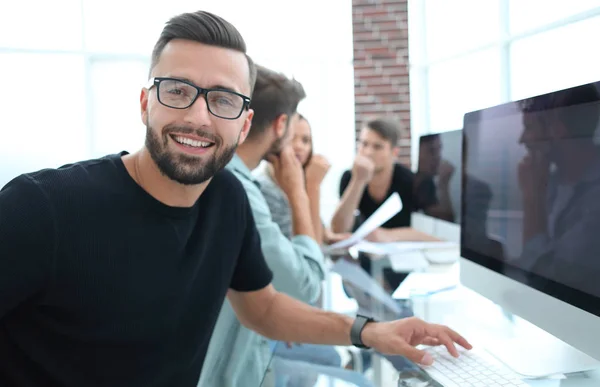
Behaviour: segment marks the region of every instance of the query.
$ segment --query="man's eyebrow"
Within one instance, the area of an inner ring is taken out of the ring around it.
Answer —
[[[217,89],[221,90],[234,92],[239,94],[240,92],[235,90],[234,88],[225,86],[220,84],[216,84],[209,87],[206,87],[206,89]],[[196,83],[189,79],[185,77],[177,76],[170,76],[170,78],[182,81],[184,81],[193,85],[198,86]]]
[[[212,85],[214,86],[209,87],[209,89],[218,89],[220,90],[229,91],[240,94],[240,92],[239,92],[234,89],[230,87],[225,86],[218,84],[216,85]]]

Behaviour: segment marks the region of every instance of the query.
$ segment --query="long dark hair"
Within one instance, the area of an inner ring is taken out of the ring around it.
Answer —
[[[309,121],[306,118],[306,117],[299,113],[298,114],[299,120],[297,121],[304,121],[308,124],[310,132],[310,151],[308,157],[306,161],[302,167],[303,167],[304,170],[309,164],[312,158],[313,154],[313,145],[312,128]]]

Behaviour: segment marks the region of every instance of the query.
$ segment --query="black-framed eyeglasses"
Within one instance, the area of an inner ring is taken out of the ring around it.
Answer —
[[[215,116],[221,118],[231,120],[239,118],[244,109],[248,109],[251,99],[248,97],[232,91],[221,89],[209,89],[201,88],[187,81],[175,78],[157,77],[150,78],[148,89],[156,85],[158,101],[165,106],[176,109],[184,109],[188,108],[194,104],[200,95],[204,95],[209,112]]]

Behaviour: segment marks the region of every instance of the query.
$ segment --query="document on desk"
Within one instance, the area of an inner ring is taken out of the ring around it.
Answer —
[[[406,273],[424,270],[428,268],[430,264],[428,260],[425,257],[422,251],[415,250],[417,251],[409,251],[398,254],[398,253],[389,255],[388,258],[391,267],[394,272]]]
[[[401,199],[398,193],[393,193],[349,238],[331,245],[324,248],[324,252],[326,253],[351,247],[361,241],[373,231],[382,225],[402,210],[403,206]]]
[[[413,291],[418,290],[421,295],[431,295],[445,291],[455,289],[460,284],[459,273],[456,269],[447,273],[411,273],[400,285],[391,296],[395,299],[409,299]]]

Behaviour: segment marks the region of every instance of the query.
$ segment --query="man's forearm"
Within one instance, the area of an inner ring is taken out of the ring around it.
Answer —
[[[288,195],[288,200],[290,204],[291,214],[292,215],[293,231],[294,235],[305,235],[315,240],[316,240],[316,236],[311,217],[309,198],[305,190],[300,190],[291,195]]]
[[[354,224],[354,214],[360,203],[366,184],[355,180],[351,179],[346,189],[343,194],[337,209],[331,221],[331,228],[334,233],[342,233],[351,231]]]
[[[385,242],[408,241],[438,241],[439,239],[425,233],[421,232],[409,227],[397,227],[399,228],[386,229],[382,229],[382,239],[376,242]]]
[[[324,230],[321,222],[320,213],[320,184],[307,183],[307,192],[309,200],[310,211],[313,227],[315,234],[317,243],[322,245],[324,236],[323,237]]]
[[[260,334],[273,340],[330,345],[350,345],[350,331],[353,321],[350,317],[321,310],[308,305],[281,293],[277,293],[266,312],[261,324],[253,328]]]

